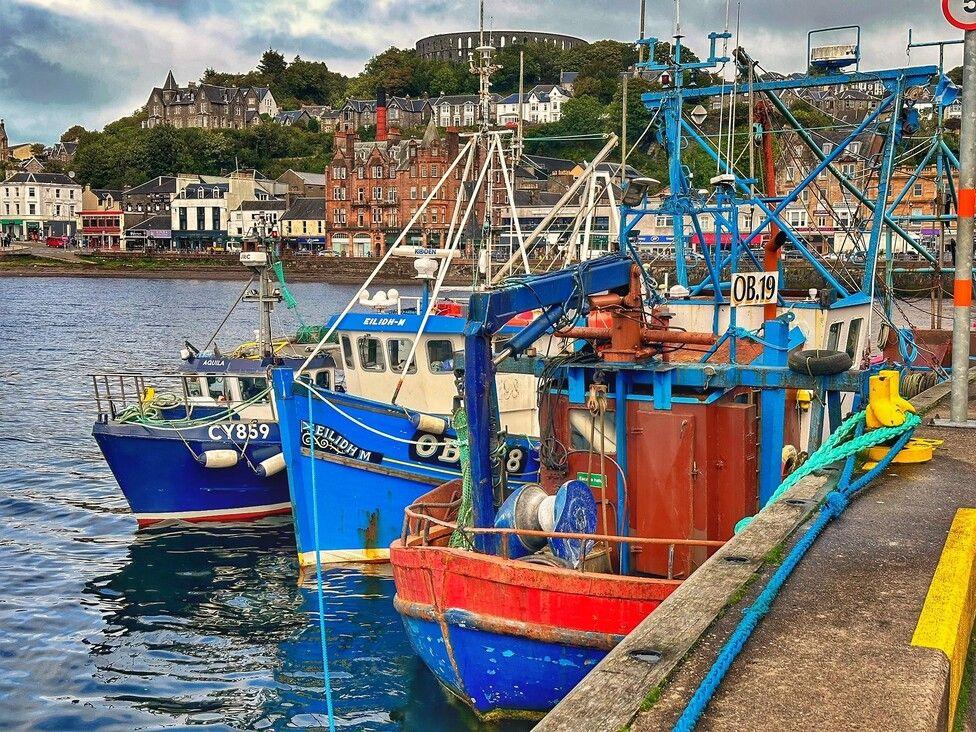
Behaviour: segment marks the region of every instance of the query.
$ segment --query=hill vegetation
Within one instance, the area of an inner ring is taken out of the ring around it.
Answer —
[[[134,114],[111,123],[98,133],[73,125],[61,139],[79,139],[78,153],[71,167],[79,181],[97,187],[126,187],[166,173],[189,172],[215,175],[239,167],[254,168],[273,178],[288,168],[317,171],[325,169],[332,144],[332,135],[320,132],[317,124],[284,127],[267,119],[245,130],[157,127],[144,130],[145,111],[137,110]],[[524,53],[525,88],[559,82],[560,71],[576,71],[575,97],[565,105],[560,122],[526,128],[529,152],[569,158],[578,162],[590,159],[603,143],[577,140],[557,141],[550,138],[619,131],[621,115],[621,73],[638,61],[634,45],[606,40],[564,50],[537,43],[506,46],[495,55],[500,68],[492,78],[493,90],[505,96],[518,90],[520,52]],[[383,86],[389,95],[417,97],[476,93],[477,78],[463,62],[423,59],[415,50],[390,48],[372,58],[358,75],[351,78],[330,70],[325,62],[306,60],[296,56],[290,63],[275,49],[265,51],[254,69],[242,74],[206,69],[200,82],[231,86],[267,86],[283,110],[305,105],[341,105],[346,98],[374,98],[377,87]],[[651,116],[640,102],[640,94],[657,85],[640,80],[630,81],[628,138],[632,144],[642,136]],[[656,158],[644,154],[652,137],[647,134],[629,162],[650,175],[663,178],[666,162],[660,153]],[[668,44],[659,44],[654,54],[662,60],[671,53]],[[708,73],[696,72],[698,84],[708,81]]]

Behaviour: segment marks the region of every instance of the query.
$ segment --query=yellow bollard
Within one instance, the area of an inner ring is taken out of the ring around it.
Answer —
[[[884,370],[869,379],[869,401],[866,411],[866,427],[870,429],[899,426],[905,422],[908,413],[915,413],[915,408],[910,402],[902,397],[899,392],[899,372],[895,370]]]

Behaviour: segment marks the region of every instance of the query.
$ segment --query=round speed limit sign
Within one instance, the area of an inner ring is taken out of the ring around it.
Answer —
[[[944,14],[948,22],[956,27],[966,31],[976,30],[976,0],[942,0],[942,5]]]

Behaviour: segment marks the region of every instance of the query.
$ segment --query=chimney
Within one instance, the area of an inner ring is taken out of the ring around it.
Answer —
[[[378,87],[376,91],[376,141],[386,141],[388,138],[387,115],[387,106],[386,91],[384,87]]]
[[[455,126],[448,126],[445,131],[445,136],[448,159],[453,160],[457,155],[459,151],[459,128]]]

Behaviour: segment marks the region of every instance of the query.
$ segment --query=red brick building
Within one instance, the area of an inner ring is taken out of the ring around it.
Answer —
[[[458,154],[459,138],[456,128],[450,128],[442,134],[432,122],[421,139],[400,140],[397,130],[391,130],[384,140],[370,142],[360,141],[355,131],[343,126],[336,130],[333,158],[326,172],[326,198],[328,241],[331,250],[351,256],[381,256],[393,242]],[[446,182],[413,229],[407,242],[443,247],[460,186],[460,165],[453,176]],[[478,226],[473,220],[467,228]]]

